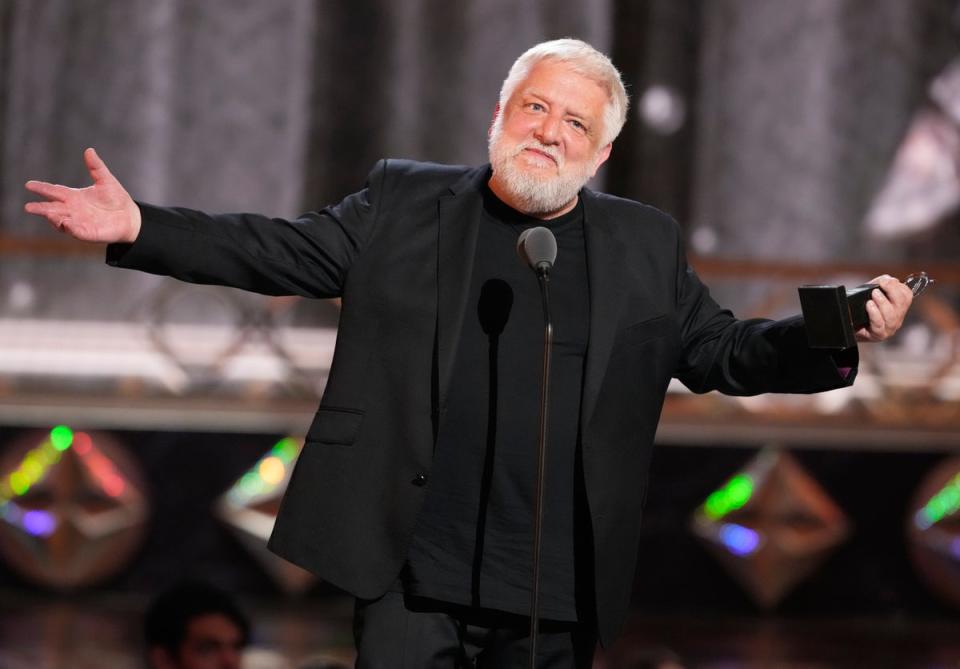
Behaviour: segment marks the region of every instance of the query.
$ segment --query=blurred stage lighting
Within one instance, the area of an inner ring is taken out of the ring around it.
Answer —
[[[33,284],[24,280],[17,280],[12,283],[7,294],[7,305],[9,313],[21,314],[30,312],[36,303],[36,290]]]
[[[106,578],[124,567],[142,542],[149,505],[144,495],[140,470],[119,444],[104,434],[77,432],[61,424],[48,432],[31,432],[5,448],[0,457],[0,555],[17,572],[50,588],[70,588],[84,586]]]
[[[835,546],[844,540],[848,533],[848,523],[843,513],[791,455],[776,449],[764,449],[740,471],[709,495],[693,515],[692,528],[727,569],[748,591],[756,603],[763,607],[774,607],[790,590],[812,572]]]
[[[685,122],[687,114],[684,99],[674,88],[661,84],[655,84],[648,87],[641,96],[637,108],[637,112],[642,122],[656,133],[663,135],[670,135],[679,130]]]
[[[874,199],[866,218],[866,226],[869,233],[879,239],[895,239],[920,234],[935,227],[947,216],[960,207],[960,120],[960,59],[956,59],[932,81],[929,92],[931,104],[916,113],[894,158],[884,184]]]
[[[912,559],[931,590],[960,607],[960,457],[954,457],[940,464],[922,482],[916,495],[908,523],[908,535]]]
[[[274,525],[282,496],[286,490],[295,461],[301,449],[301,441],[289,436],[279,441],[236,481],[231,488],[218,499],[215,506],[215,513],[233,532],[244,546],[279,586],[288,594],[299,594],[309,588],[317,580],[309,572],[274,555],[267,549],[266,544]]]

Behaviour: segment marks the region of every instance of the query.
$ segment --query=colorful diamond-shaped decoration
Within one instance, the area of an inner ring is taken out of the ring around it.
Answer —
[[[908,523],[908,535],[912,558],[923,578],[935,592],[956,605],[960,605],[960,457],[954,457],[943,462],[928,475],[919,488]]]
[[[692,528],[761,607],[773,607],[796,585],[812,572],[835,546],[844,540],[848,533],[848,523],[844,514],[792,456],[778,449],[764,449],[741,470],[713,492],[695,512],[692,521]]]
[[[302,593],[315,582],[316,578],[305,570],[274,555],[267,549],[266,544],[274,525],[282,496],[286,490],[295,461],[301,449],[300,442],[292,437],[286,437],[278,442],[235,482],[233,486],[217,500],[215,512],[228,525],[244,546],[283,590],[292,594]]]
[[[124,567],[143,538],[149,505],[143,494],[139,469],[119,444],[104,434],[77,432],[62,424],[45,433],[32,433],[12,444],[0,455],[0,554],[18,572],[49,587],[68,588],[86,585],[105,578]]]

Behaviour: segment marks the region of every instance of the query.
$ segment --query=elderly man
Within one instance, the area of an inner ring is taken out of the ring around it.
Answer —
[[[516,237],[527,228],[546,224],[556,236],[559,252],[551,277],[555,336],[543,535],[541,667],[589,666],[597,639],[609,645],[622,625],[629,602],[653,438],[668,382],[675,376],[696,392],[814,392],[851,384],[856,373],[856,349],[834,356],[807,348],[801,319],[739,321],[716,304],[685,260],[680,231],[671,218],[648,206],[591,191],[583,187],[606,159],[626,117],[627,99],[619,74],[607,57],[581,41],[565,39],[539,44],[518,58],[504,82],[489,139],[490,165],[475,169],[386,159],[375,166],[364,189],[331,207],[288,221],[247,214],[218,215],[135,203],[91,149],[84,153],[94,184],[81,190],[30,181],[26,187],[46,198],[25,208],[79,239],[108,243],[108,263],[197,282],[229,285],[268,294],[343,297],[340,329],[329,380],[283,502],[270,544],[273,551],[358,596],[355,624],[361,667],[514,666],[525,662],[531,557],[530,534],[535,479],[542,320],[536,275],[515,258]],[[871,324],[857,335],[860,341],[883,340],[899,328],[912,298],[908,287],[886,276],[867,307]]]

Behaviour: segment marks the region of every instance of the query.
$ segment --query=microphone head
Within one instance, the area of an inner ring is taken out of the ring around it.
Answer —
[[[518,239],[517,249],[521,259],[525,260],[534,270],[549,269],[553,266],[557,255],[557,244],[554,234],[547,228],[542,226],[527,229],[521,233]]]

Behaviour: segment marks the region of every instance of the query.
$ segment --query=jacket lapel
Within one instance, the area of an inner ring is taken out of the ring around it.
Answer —
[[[482,190],[488,171],[484,168],[467,174],[451,188],[451,194],[440,199],[438,205],[438,271],[437,356],[440,411],[445,407],[454,361],[466,310],[467,294],[469,289],[482,214]],[[626,293],[627,277],[623,250],[612,236],[609,224],[594,194],[584,188],[581,192],[584,203],[584,231],[588,270],[590,305],[589,338],[584,377],[581,419],[584,427],[593,412],[612,349]]]
[[[482,219],[482,187],[489,171],[485,167],[467,174],[451,188],[451,194],[440,199],[438,205],[438,261],[437,366],[439,390],[439,411],[445,407],[452,369],[463,324],[474,261],[480,223]]]
[[[581,404],[581,429],[585,429],[596,405],[599,392],[607,367],[627,292],[627,276],[624,251],[611,234],[610,224],[594,194],[586,188],[581,191],[584,204],[584,234],[586,249],[590,304],[589,334]]]

